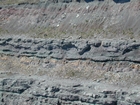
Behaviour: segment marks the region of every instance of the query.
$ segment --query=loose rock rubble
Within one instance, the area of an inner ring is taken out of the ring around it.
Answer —
[[[14,0],[12,4],[10,5],[2,5],[3,2],[8,2],[8,0],[2,1],[4,0],[2,0],[0,6],[0,31],[1,35],[23,35],[29,36],[37,38],[62,38],[71,37],[71,36],[75,37],[79,36],[83,38],[129,38],[133,39],[140,38],[140,21],[139,23],[140,18],[139,13],[140,15],[140,1],[138,0],[83,0],[79,0],[75,1],[71,0],[38,0],[26,2],[24,0],[16,1]],[[90,1],[92,2],[87,2]]]

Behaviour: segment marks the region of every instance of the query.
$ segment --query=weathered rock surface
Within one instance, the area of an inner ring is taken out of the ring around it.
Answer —
[[[0,105],[140,105],[140,38],[140,0],[27,0],[0,0]]]
[[[67,105],[94,105],[92,104],[101,105],[139,105],[140,103],[140,88],[136,86],[134,87],[124,88],[120,88],[116,86],[109,85],[97,83],[91,82],[93,81],[81,80],[64,80],[56,78],[40,77],[26,77],[26,79],[22,76],[15,76],[18,78],[13,79],[13,77],[2,79],[0,79],[0,93],[1,97],[0,98],[0,104],[3,105],[21,105],[19,104],[26,105]]]
[[[89,59],[93,61],[101,61],[99,62],[108,61],[121,61],[140,62],[140,42],[135,40],[110,40],[67,40],[63,40],[43,39],[32,39],[14,38],[0,38],[0,53],[3,54],[21,56],[26,56],[33,57],[33,56],[41,58],[52,58],[59,59],[78,60],[85,60]]]
[[[139,40],[114,40],[96,39],[92,40],[82,39],[64,39],[60,40],[52,39],[41,39],[9,37],[0,37],[0,56],[1,54],[0,63],[0,105],[18,105],[22,104],[29,105],[43,104],[52,105],[94,105],[139,105],[140,101],[139,76],[140,64],[139,66],[140,58],[140,44]],[[63,79],[68,78],[70,79]]]

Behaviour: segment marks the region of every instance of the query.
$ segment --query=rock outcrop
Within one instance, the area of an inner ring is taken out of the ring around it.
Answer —
[[[37,105],[35,104],[44,105],[94,105],[139,105],[140,103],[140,91],[139,87],[133,87],[132,91],[131,88],[121,88],[109,85],[97,83],[90,81],[87,82],[86,80],[81,81],[77,80],[61,80],[49,78],[45,77],[46,78],[40,77],[37,80],[38,77],[29,77],[25,79],[25,77],[19,77],[18,75],[16,79],[11,78],[3,79],[0,80],[0,96],[1,94],[0,100],[0,104],[3,105],[21,105],[19,104],[26,105]]]
[[[1,38],[0,41],[0,53],[3,54],[21,56],[35,57],[46,58],[64,59],[73,60],[85,60],[89,59],[89,60],[102,62],[105,61],[121,61],[140,62],[140,42],[135,40],[110,40],[67,40],[63,40],[43,39],[33,39],[13,38]]]
[[[9,37],[4,38],[0,38],[0,52],[1,56],[0,63],[1,69],[0,76],[0,105],[17,105],[21,104],[30,105],[34,105],[38,104],[45,105],[45,104],[50,105],[94,105],[92,104],[101,105],[139,105],[140,103],[139,85],[140,53],[140,42],[135,40],[97,40],[93,40],[79,39],[75,40],[65,39],[58,40],[54,39],[41,39]],[[76,65],[76,61],[85,61],[86,65],[79,62]],[[13,56],[13,58],[6,58],[2,56]],[[23,57],[29,57],[29,59],[21,58]],[[55,59],[56,61],[51,61],[51,59]],[[60,77],[67,78],[69,79],[63,79]],[[70,78],[75,79],[77,80],[70,80]],[[90,79],[85,81],[85,78]],[[16,57],[19,57],[18,60]]]
[[[140,105],[140,39],[140,0],[0,0],[0,105]]]

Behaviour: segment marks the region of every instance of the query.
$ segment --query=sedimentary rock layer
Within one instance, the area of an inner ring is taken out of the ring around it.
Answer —
[[[92,104],[99,105],[139,105],[140,103],[140,92],[139,94],[140,89],[137,87],[133,87],[133,91],[132,89],[131,91],[132,87],[128,88],[120,88],[116,86],[107,85],[105,84],[95,83],[91,81],[82,80],[84,81],[76,80],[64,80],[45,77],[29,77],[25,79],[25,77],[19,76],[13,76],[13,77],[5,79],[0,79],[0,104],[3,105],[18,105],[22,104],[27,105],[66,105],[94,105]]]
[[[49,39],[10,37],[1,37],[0,40],[0,56],[1,54],[0,63],[0,102],[1,105],[20,105],[18,104],[33,105],[39,104],[46,105],[44,104],[51,105],[94,105],[139,105],[140,103],[139,98],[140,94],[139,85],[139,75],[140,49],[140,44],[139,40],[134,40],[94,39],[74,39]]]
[[[135,40],[101,40],[97,39],[91,40],[64,40],[44,39],[33,39],[13,38],[0,38],[0,53],[3,54],[21,56],[26,56],[33,57],[33,56],[41,58],[52,58],[59,59],[78,60],[86,60],[88,59],[94,61],[101,61],[99,62],[108,61],[121,61],[140,62],[140,42]]]

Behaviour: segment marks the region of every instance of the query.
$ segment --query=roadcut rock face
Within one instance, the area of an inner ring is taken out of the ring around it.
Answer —
[[[12,0],[0,0],[0,105],[140,105],[140,30],[140,0],[63,0]]]

